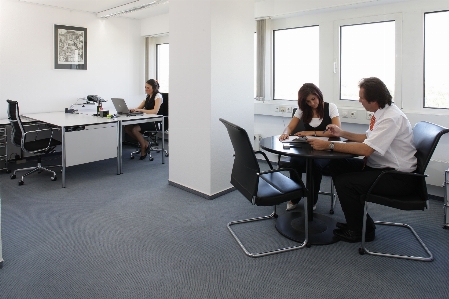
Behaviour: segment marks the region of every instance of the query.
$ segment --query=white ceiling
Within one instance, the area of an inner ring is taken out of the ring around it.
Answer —
[[[316,10],[338,9],[346,5],[354,7],[361,5],[378,5],[388,3],[410,1],[408,0],[253,0],[260,3],[262,7],[268,8],[268,11],[263,12],[263,16],[272,16],[276,14],[276,7],[291,7],[286,11],[295,12],[310,12]],[[31,3],[41,5],[91,13],[96,14],[109,14],[109,13],[132,8],[154,2],[156,0],[17,0],[20,2]],[[156,15],[165,14],[169,12],[168,0],[157,0],[158,4],[152,5],[144,9],[139,10],[120,15],[122,17],[137,19],[142,19]]]

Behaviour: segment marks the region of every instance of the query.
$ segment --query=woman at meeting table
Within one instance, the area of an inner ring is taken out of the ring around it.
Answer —
[[[283,132],[279,139],[280,141],[287,139],[294,131],[302,119],[305,130],[293,134],[297,136],[312,136],[329,137],[333,136],[329,132],[325,132],[327,125],[334,124],[341,128],[338,110],[336,104],[324,102],[323,95],[320,89],[312,83],[304,83],[298,92],[298,108],[290,122]],[[328,165],[330,161],[329,159],[313,159],[314,188],[313,201],[315,211],[322,177],[322,169]],[[306,168],[306,159],[302,157],[292,157],[291,160],[292,167],[296,169],[300,173],[304,173]],[[295,208],[300,199],[287,202],[287,210],[291,210]]]
[[[136,108],[130,110],[130,112],[141,112],[149,114],[157,114],[163,101],[162,95],[159,92],[159,85],[157,81],[153,79],[149,79],[151,80],[146,81],[145,86],[146,99],[142,101],[140,105]],[[144,160],[147,155],[147,151],[149,147],[149,142],[144,139],[142,133],[146,131],[155,131],[154,122],[145,122],[145,123],[129,125],[125,126],[125,132],[133,138],[137,140],[141,147],[141,153],[140,160]]]

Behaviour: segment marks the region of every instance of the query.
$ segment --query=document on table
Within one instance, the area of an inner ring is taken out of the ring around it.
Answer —
[[[307,138],[309,137],[292,136],[290,136],[286,139],[281,141],[283,143],[290,143],[303,142],[307,142]]]

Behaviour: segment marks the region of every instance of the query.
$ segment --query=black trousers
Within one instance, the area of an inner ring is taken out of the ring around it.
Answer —
[[[380,174],[387,169],[378,169],[365,166],[363,159],[341,159],[331,160],[330,165],[330,171],[338,196],[339,200],[347,222],[349,229],[357,232],[361,232],[363,224],[364,202],[362,195],[366,194],[373,183]],[[405,178],[403,176],[393,178],[384,183],[383,185],[376,189],[378,195],[402,195],[411,194],[416,191],[414,187],[416,184],[415,178]],[[368,214],[367,221],[367,232],[375,230],[375,225],[373,220]]]

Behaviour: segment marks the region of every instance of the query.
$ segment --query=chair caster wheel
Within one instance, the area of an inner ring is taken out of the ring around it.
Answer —
[[[153,161],[154,159],[155,158],[151,157],[150,156],[149,161]]]
[[[24,184],[24,180],[23,182],[22,180],[18,182],[19,187],[20,186]]]
[[[332,211],[331,209],[329,213],[332,215],[334,214],[334,210],[332,208]]]
[[[134,156],[131,156],[130,159],[134,159]]]
[[[311,243],[308,242],[306,245],[307,248],[310,248],[311,247]]]
[[[55,176],[53,177],[51,177],[51,181],[56,181],[57,179],[57,177]]]
[[[167,153],[165,153],[165,157],[168,157],[170,155]]]
[[[364,255],[365,254],[365,250],[363,248],[359,248],[359,250],[358,250],[360,255]]]
[[[15,173],[14,175],[13,173],[10,177],[11,179],[15,179],[16,177]]]

